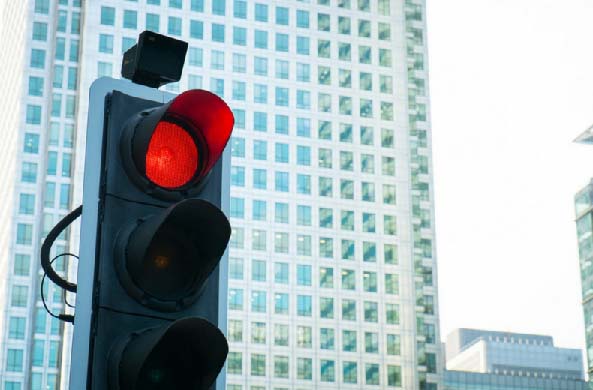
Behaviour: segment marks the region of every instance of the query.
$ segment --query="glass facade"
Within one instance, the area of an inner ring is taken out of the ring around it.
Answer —
[[[590,183],[575,196],[575,206],[578,248],[579,253],[582,295],[582,301],[585,324],[587,367],[590,376],[593,372],[593,184]]]
[[[517,376],[477,373],[463,372],[453,371],[445,371],[444,376],[444,389],[447,390],[589,390],[589,385],[585,382],[580,380],[560,379],[554,379],[542,377]]]
[[[15,277],[11,278],[9,308],[3,337],[15,336],[0,353],[11,356],[11,367],[1,367],[2,379],[29,388],[54,388],[57,379],[67,389],[69,327],[64,338],[66,353],[56,355],[62,332],[38,307],[38,268],[35,256],[41,238],[67,210],[80,203],[85,133],[73,129],[86,129],[89,85],[99,76],[116,76],[124,52],[144,28],[188,40],[189,48],[182,80],[163,88],[175,93],[191,88],[206,88],[223,97],[233,109],[237,123],[230,143],[232,151],[230,217],[233,231],[230,243],[229,280],[227,388],[234,390],[270,390],[357,387],[433,390],[439,388],[442,360],[440,352],[433,202],[424,0],[138,0],[134,1],[86,0],[82,8],[79,0],[32,0],[36,5],[27,14],[27,67],[22,120],[18,127],[21,148],[14,223],[14,244],[9,252]],[[56,312],[62,309],[61,295],[48,288]]]

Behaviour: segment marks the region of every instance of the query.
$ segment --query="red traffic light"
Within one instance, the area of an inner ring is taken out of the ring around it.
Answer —
[[[213,93],[203,90],[190,90],[181,94],[164,106],[141,113],[128,124],[122,140],[122,152],[128,173],[137,183],[151,186],[168,191],[178,191],[189,190],[198,184],[208,173],[220,157],[230,137],[234,123],[233,113],[223,100]],[[137,177],[139,172],[141,177]]]
[[[198,149],[193,139],[189,133],[181,127],[173,123],[162,121],[158,123],[150,140],[146,154],[146,175],[149,180],[159,186],[167,189],[181,187],[189,182],[195,176],[198,166]]]

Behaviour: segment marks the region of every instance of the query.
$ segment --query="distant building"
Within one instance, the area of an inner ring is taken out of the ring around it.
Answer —
[[[583,312],[584,312],[587,359],[588,361],[587,368],[589,375],[593,374],[593,216],[593,181],[575,195],[575,207],[578,243],[581,277],[582,297]]]
[[[587,369],[589,375],[593,375],[593,179],[589,184],[578,192],[575,196],[575,209],[579,255],[581,276],[582,298],[582,302],[584,315],[587,359],[588,360]],[[593,144],[593,126],[576,138],[575,142],[586,144]]]
[[[458,371],[445,371],[444,376],[444,390],[590,390],[588,383],[582,380],[553,379],[549,378],[522,376],[477,373]]]
[[[444,380],[444,390],[520,390],[556,390],[589,389],[584,379],[582,351],[575,349],[559,348],[554,346],[553,337],[537,335],[467,329],[458,329],[447,337],[446,348],[446,370]]]

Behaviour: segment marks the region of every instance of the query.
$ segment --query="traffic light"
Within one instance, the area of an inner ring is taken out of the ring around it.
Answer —
[[[204,90],[189,90],[165,103],[171,96],[160,91],[119,80],[99,79],[97,87],[91,90],[91,103],[104,99],[102,138],[93,133],[89,117],[81,242],[81,263],[79,269],[72,370],[86,364],[85,375],[72,373],[70,388],[106,390],[210,389],[223,367],[228,351],[228,344],[218,325],[224,321],[225,293],[220,287],[219,264],[224,258],[231,231],[229,221],[221,210],[221,205],[228,192],[222,189],[229,167],[222,164],[221,157],[232,131],[234,121],[231,109],[217,96]],[[94,267],[83,265],[85,252],[94,254]],[[85,312],[85,299],[92,308]],[[91,292],[92,299],[85,298],[87,291]],[[102,117],[95,113],[94,120]]]

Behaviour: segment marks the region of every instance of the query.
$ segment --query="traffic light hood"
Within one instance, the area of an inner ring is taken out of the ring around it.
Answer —
[[[178,389],[207,390],[214,382],[225,362],[228,352],[228,345],[225,337],[218,328],[202,318],[192,317],[178,320],[171,324],[142,331],[132,335],[129,339],[121,341],[111,353],[109,357],[112,387],[121,390],[167,390]]]
[[[121,283],[134,298],[145,305],[159,310],[172,312],[184,309],[196,299],[200,292],[200,288],[217,265],[226,248],[231,232],[230,223],[222,211],[209,202],[199,199],[188,199],[177,203],[155,215],[139,221],[137,225],[129,227],[120,233],[119,243],[116,247],[115,261]]]

